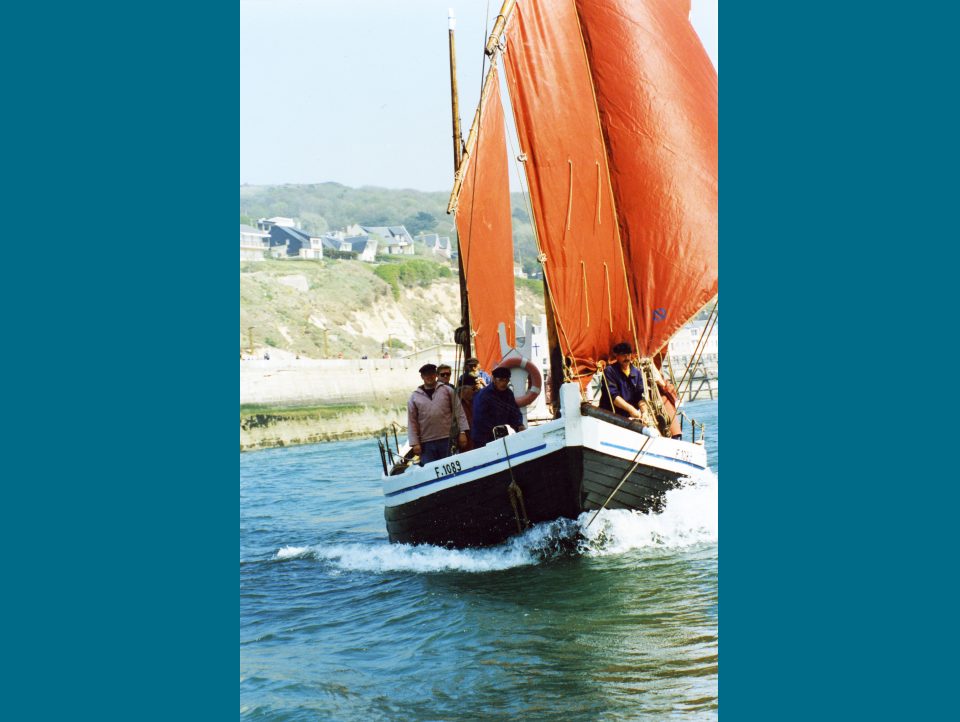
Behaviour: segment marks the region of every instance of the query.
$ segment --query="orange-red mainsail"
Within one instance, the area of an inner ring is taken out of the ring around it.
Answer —
[[[636,285],[634,297],[640,352],[650,356],[718,292],[718,80],[716,71],[688,19],[690,2],[681,0],[575,0],[607,146],[611,179],[630,277]]]
[[[595,107],[588,64],[583,49],[574,2],[518,3],[508,22],[506,33],[505,67],[520,145],[526,157],[525,168],[538,239],[546,260],[543,266],[551,297],[561,352],[571,360],[574,375],[591,374],[597,359],[606,358],[611,346],[622,340],[632,340],[631,311],[624,258],[619,242],[601,129]]]
[[[516,127],[523,156],[536,229],[560,349],[569,362],[568,373],[584,378],[618,341],[630,341],[641,355],[652,356],[663,348],[671,336],[718,292],[717,221],[718,201],[717,120],[717,74],[689,22],[689,1],[675,0],[518,0],[507,13],[503,56]],[[457,178],[461,184],[457,222],[464,256],[478,356],[489,366],[499,358],[495,324],[505,322],[513,339],[512,243],[503,126],[495,71],[491,72],[481,101],[480,146],[472,149]]]

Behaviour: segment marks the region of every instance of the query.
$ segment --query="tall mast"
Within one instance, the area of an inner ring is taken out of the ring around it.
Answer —
[[[449,8],[448,14],[450,70],[452,105],[453,145],[454,172],[458,171],[461,161],[462,155],[461,128],[458,101],[458,94],[456,72],[455,47],[454,32],[456,22],[453,9]]]
[[[451,7],[448,11],[448,22],[452,111],[453,139],[454,152],[453,157],[455,178],[460,167],[462,156],[462,146],[457,87],[454,32],[455,28],[455,19],[454,12]],[[458,270],[461,305],[461,314],[460,327],[456,330],[454,340],[462,347],[465,360],[471,356],[471,341],[469,317],[469,308],[466,281],[461,250],[458,241]]]

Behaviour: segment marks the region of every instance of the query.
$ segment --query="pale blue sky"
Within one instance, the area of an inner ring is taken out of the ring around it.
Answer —
[[[447,11],[453,7],[457,18],[456,37],[457,64],[463,133],[467,132],[479,96],[482,68],[482,48],[488,31],[503,0],[266,0],[240,0],[240,183],[259,184],[337,182],[350,186],[372,185],[433,191],[450,189],[453,174],[448,56]],[[718,0],[692,0],[691,20],[714,63],[718,68]]]

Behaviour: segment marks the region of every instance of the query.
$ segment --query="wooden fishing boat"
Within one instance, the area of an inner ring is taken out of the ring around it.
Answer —
[[[454,105],[454,183],[448,210],[455,216],[458,233],[463,321],[455,340],[488,369],[509,365],[515,395],[527,404],[539,395],[527,328],[519,347],[515,325],[513,255],[505,115],[500,93],[501,71],[508,89],[518,147],[544,280],[549,353],[546,385],[553,390],[546,414],[528,414],[526,430],[424,466],[409,463],[396,443],[381,440],[386,523],[390,541],[463,547],[497,544],[531,524],[605,508],[657,513],[663,509],[666,492],[707,466],[702,427],[687,418],[681,438],[670,438],[680,412],[670,404],[669,369],[660,366],[670,337],[716,298],[718,290],[717,223],[717,74],[688,19],[689,4],[672,0],[506,0],[484,50],[490,66],[466,143],[461,144],[456,104],[452,25],[450,33]],[[610,356],[613,346],[626,340],[639,355],[633,362],[644,374],[645,400],[654,413],[656,431],[597,408],[586,390]]]

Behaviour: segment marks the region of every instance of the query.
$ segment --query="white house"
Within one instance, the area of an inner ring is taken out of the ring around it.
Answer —
[[[245,224],[240,224],[240,260],[264,260],[266,251],[268,250],[270,234],[266,232]]]
[[[413,239],[403,225],[397,226],[361,226],[353,225],[346,229],[348,234],[357,235],[365,234],[377,236],[383,243],[382,252],[390,254],[414,255]]]
[[[299,250],[299,255],[301,258],[313,260],[319,260],[323,258],[323,239],[320,237],[316,237],[310,236],[308,240],[309,245],[304,244]]]
[[[375,262],[378,244],[376,239],[365,236],[358,236],[360,237],[348,238],[344,241],[350,244],[349,250],[356,252],[359,260],[370,262]]]
[[[452,258],[452,249],[451,242],[449,237],[442,237],[435,233],[421,233],[417,239],[424,243],[427,248],[431,250],[434,255],[439,255],[449,260]]]

